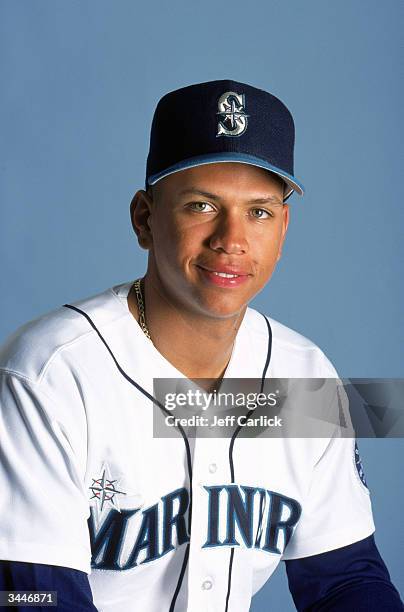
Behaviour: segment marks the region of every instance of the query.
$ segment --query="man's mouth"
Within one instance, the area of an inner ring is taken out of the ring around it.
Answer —
[[[236,278],[242,275],[234,274],[230,274],[222,272],[213,271],[212,273],[215,275],[225,278]]]
[[[209,265],[198,265],[196,266],[210,273],[224,277],[252,276],[250,272],[246,269],[236,265],[228,264],[221,264],[218,268],[214,267],[210,267]]]
[[[241,268],[233,265],[223,265],[218,269],[216,269],[201,265],[196,266],[200,271],[206,281],[220,287],[236,287],[245,282],[252,274]]]

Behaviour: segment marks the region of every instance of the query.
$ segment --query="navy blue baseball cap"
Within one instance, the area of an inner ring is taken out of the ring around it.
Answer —
[[[188,86],[168,93],[161,98],[157,105],[152,122],[146,173],[146,188],[173,173],[199,165],[222,162],[240,162],[263,168],[279,176],[286,183],[285,200],[295,191],[303,196],[303,185],[294,175],[293,160],[295,133],[293,117],[285,105],[275,96],[265,91],[246,84],[231,80],[217,80]]]

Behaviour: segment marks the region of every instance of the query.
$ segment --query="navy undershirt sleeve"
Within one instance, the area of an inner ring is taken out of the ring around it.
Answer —
[[[87,574],[78,570],[63,567],[41,564],[11,561],[0,561],[0,590],[7,591],[13,590],[57,591],[57,608],[40,606],[30,607],[24,605],[13,607],[16,612],[48,612],[56,609],[61,612],[97,612],[92,596]]]
[[[397,591],[391,582],[388,571],[379,553],[372,535],[365,539],[347,546],[321,554],[299,559],[285,561],[290,591],[298,612],[379,612],[404,612],[404,606]]]

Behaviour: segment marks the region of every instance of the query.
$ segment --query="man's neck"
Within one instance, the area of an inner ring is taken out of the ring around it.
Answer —
[[[172,365],[190,379],[205,378],[217,380],[221,378],[224,373],[231,356],[236,335],[243,319],[245,310],[236,317],[229,319],[217,319],[199,316],[188,312],[181,312],[166,300],[159,299],[159,295],[154,295],[153,287],[146,284],[145,292],[146,312],[146,321],[154,346]],[[132,285],[128,298],[129,311],[139,321],[139,315],[137,305],[136,294]]]

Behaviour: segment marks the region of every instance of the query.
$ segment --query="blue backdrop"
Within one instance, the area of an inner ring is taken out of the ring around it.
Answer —
[[[230,77],[267,89],[284,100],[293,113],[297,127],[296,172],[306,186],[306,197],[291,199],[292,217],[284,255],[272,280],[253,305],[319,343],[344,377],[403,377],[403,208],[401,204],[403,94],[400,49],[404,4],[399,0],[352,2],[281,0],[217,2],[212,0],[137,3],[129,0],[2,1],[0,7],[2,157],[0,167],[1,210],[0,245],[2,263],[0,341],[24,322],[48,310],[142,274],[146,260],[131,232],[128,206],[133,193],[143,185],[150,122],[157,99],[167,91],[193,82]],[[403,440],[361,440],[360,447],[373,496],[377,543],[390,569],[393,580],[404,595],[402,564],[404,548],[402,467]],[[252,611],[295,609],[287,590],[283,568],[279,571],[255,598]]]

